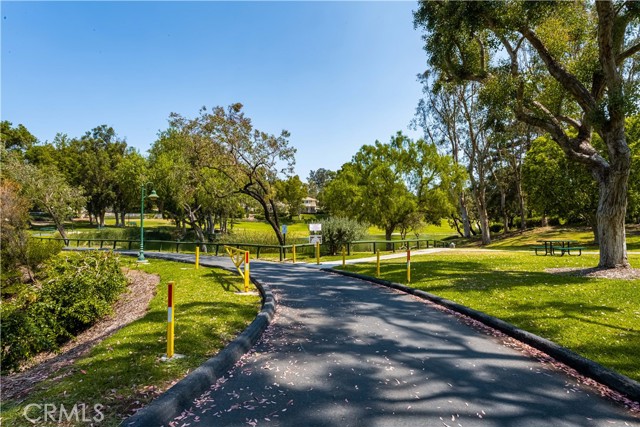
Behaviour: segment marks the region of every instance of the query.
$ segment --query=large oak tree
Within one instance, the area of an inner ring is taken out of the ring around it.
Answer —
[[[486,96],[492,102],[510,106],[517,119],[547,132],[570,159],[584,165],[599,185],[599,202],[596,214],[600,248],[600,268],[628,267],[624,222],[627,203],[627,192],[631,154],[625,135],[625,118],[635,106],[633,101],[637,83],[634,74],[637,68],[632,65],[640,50],[639,26],[640,22],[640,3],[627,1],[555,2],[494,1],[490,2],[422,1],[415,15],[415,24],[424,28],[426,46],[430,64],[441,72],[442,78],[453,81],[478,81],[484,86]],[[604,141],[604,149],[600,150],[591,142],[594,132]]]

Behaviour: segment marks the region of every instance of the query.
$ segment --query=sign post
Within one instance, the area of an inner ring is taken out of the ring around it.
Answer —
[[[322,244],[322,236],[321,232],[322,228],[322,224],[318,223],[314,224],[309,224],[309,232],[310,230],[309,243],[311,244],[315,244],[315,252],[317,265],[321,264],[320,263],[320,244]]]

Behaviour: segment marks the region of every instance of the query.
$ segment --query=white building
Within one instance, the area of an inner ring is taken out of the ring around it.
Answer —
[[[318,200],[310,197],[305,197],[303,200],[303,213],[315,214],[317,211],[317,204]]]

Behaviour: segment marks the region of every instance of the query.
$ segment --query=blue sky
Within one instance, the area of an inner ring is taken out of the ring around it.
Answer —
[[[407,129],[422,91],[415,77],[427,67],[419,32],[413,29],[412,14],[418,3],[414,2],[2,2],[1,118],[25,126],[42,141],[51,141],[57,132],[76,137],[101,124],[112,125],[120,137],[144,153],[151,147],[159,130],[165,129],[171,111],[193,118],[202,106],[211,107],[241,102],[257,129],[277,134],[284,128],[291,132],[290,144],[297,148],[296,172],[305,180],[310,170],[321,167],[336,170],[364,144],[387,140],[399,129],[417,138],[418,134]]]

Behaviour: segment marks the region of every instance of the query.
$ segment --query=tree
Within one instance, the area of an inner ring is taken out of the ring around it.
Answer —
[[[276,183],[276,196],[278,200],[286,205],[288,210],[289,215],[291,218],[295,215],[299,215],[302,207],[303,199],[308,195],[308,186],[301,181],[298,175],[290,177],[283,180],[278,180]]]
[[[390,240],[395,229],[411,214],[417,210],[417,199],[408,189],[403,178],[402,171],[397,162],[397,157],[390,146],[376,141],[373,146],[365,145],[357,152],[352,161],[342,166],[335,177],[325,188],[325,204],[333,216],[341,216],[354,219],[375,225],[385,230],[385,239]]]
[[[295,159],[295,148],[289,146],[289,134],[285,129],[277,136],[263,132],[254,128],[249,118],[244,115],[242,104],[236,103],[225,109],[219,106],[208,112],[205,108],[201,109],[198,117],[192,120],[188,120],[177,114],[172,114],[170,122],[172,128],[188,133],[198,142],[198,154],[202,160],[204,167],[210,169],[226,180],[218,197],[223,197],[233,194],[243,194],[257,201],[263,210],[266,220],[272,228],[280,244],[284,245],[284,238],[281,232],[278,206],[275,185],[280,177],[292,175]]]
[[[595,216],[597,204],[597,188],[585,170],[574,163],[569,162],[561,148],[547,137],[540,137],[534,140],[523,164],[524,186],[529,199],[529,204],[544,218],[548,216],[558,216],[570,220],[577,220],[585,222],[592,227],[596,241],[598,237],[596,217]]]
[[[64,224],[65,220],[71,219],[81,208],[87,199],[82,194],[82,189],[70,186],[66,181],[63,175],[56,169],[52,167],[39,167],[25,163],[14,157],[9,156],[2,171],[10,178],[21,185],[20,194],[40,209],[46,211],[51,217],[66,245],[68,241]]]
[[[20,187],[17,183],[4,179],[0,182],[0,219],[2,222],[0,229],[0,245],[1,255],[0,260],[2,267],[0,271],[2,275],[2,280],[4,284],[2,292],[5,295],[7,284],[11,284],[18,274],[16,267],[22,263],[23,255],[26,251],[27,242],[29,237],[26,231],[29,214],[29,200],[19,195]]]
[[[310,171],[309,176],[307,180],[309,192],[309,196],[319,199],[325,186],[336,176],[336,173],[337,172],[322,168],[318,168],[320,169]]]
[[[180,237],[184,236],[187,222],[194,232],[198,241],[202,242],[206,241],[204,226],[207,214],[214,210],[215,195],[222,194],[226,191],[224,177],[218,176],[206,167],[206,157],[199,154],[207,149],[207,140],[198,136],[187,124],[173,123],[171,128],[161,133],[150,151],[150,178],[157,192],[161,195],[161,210],[174,218],[177,228],[182,230]]]
[[[225,109],[219,106],[210,111],[202,107],[197,118],[189,119],[172,112],[169,121],[169,129],[161,133],[159,138],[151,149],[150,162],[154,182],[168,197],[162,204],[162,209],[173,213],[177,220],[184,218],[196,233],[198,239],[204,240],[204,228],[213,233],[213,217],[218,216],[222,224],[239,209],[241,197],[247,196],[256,201],[265,213],[265,218],[275,233],[281,245],[285,243],[280,227],[276,184],[282,177],[292,175],[295,149],[288,146],[288,132],[284,131],[277,137],[253,128],[251,120],[244,115],[241,104],[234,104]]]
[[[113,190],[114,192],[113,209],[115,214],[116,226],[125,227],[125,217],[127,212],[132,210],[137,211],[140,201],[140,188],[144,181],[144,177],[148,175],[146,160],[136,151],[131,149],[126,152],[121,161],[116,164],[114,172]]]
[[[460,119],[461,113],[461,108],[453,92],[442,85],[435,85],[426,72],[420,79],[423,84],[423,93],[427,96],[420,101],[417,108],[415,121],[424,131],[424,138],[428,140],[433,144],[445,149],[451,156],[455,168],[466,164],[469,168],[469,163],[464,157],[462,146],[465,134],[464,127]],[[450,186],[449,190],[450,196],[458,207],[459,216],[454,212],[450,213],[451,220],[462,237],[470,238],[472,232],[469,208],[469,200],[468,191],[463,182],[458,185]],[[459,222],[462,226],[462,230],[458,227]],[[469,178],[464,176],[464,180]]]
[[[37,138],[28,131],[26,127],[20,124],[16,127],[13,127],[11,122],[5,120],[0,122],[0,139],[5,150],[23,153],[37,143]]]
[[[628,267],[624,222],[626,212],[628,179],[630,171],[630,152],[625,133],[625,117],[636,108],[635,101],[637,68],[630,66],[631,60],[637,59],[640,46],[638,36],[640,3],[603,1],[589,2],[457,2],[451,1],[433,2],[423,1],[415,15],[415,25],[424,27],[426,46],[430,64],[440,71],[444,79],[457,82],[472,80],[481,84],[492,103],[508,105],[519,120],[548,133],[572,161],[580,163],[591,173],[599,186],[599,201],[597,213],[601,268]],[[594,132],[605,142],[600,151],[592,142]],[[500,54],[509,59],[502,61]]]
[[[413,140],[399,132],[392,137],[389,144],[392,161],[396,164],[410,190],[417,198],[419,213],[406,218],[401,227],[406,230],[410,228],[416,230],[423,221],[439,226],[442,219],[450,216],[455,208],[455,200],[450,196],[465,183],[466,177],[463,168],[455,164],[451,156],[440,154],[435,143],[423,139]]]

